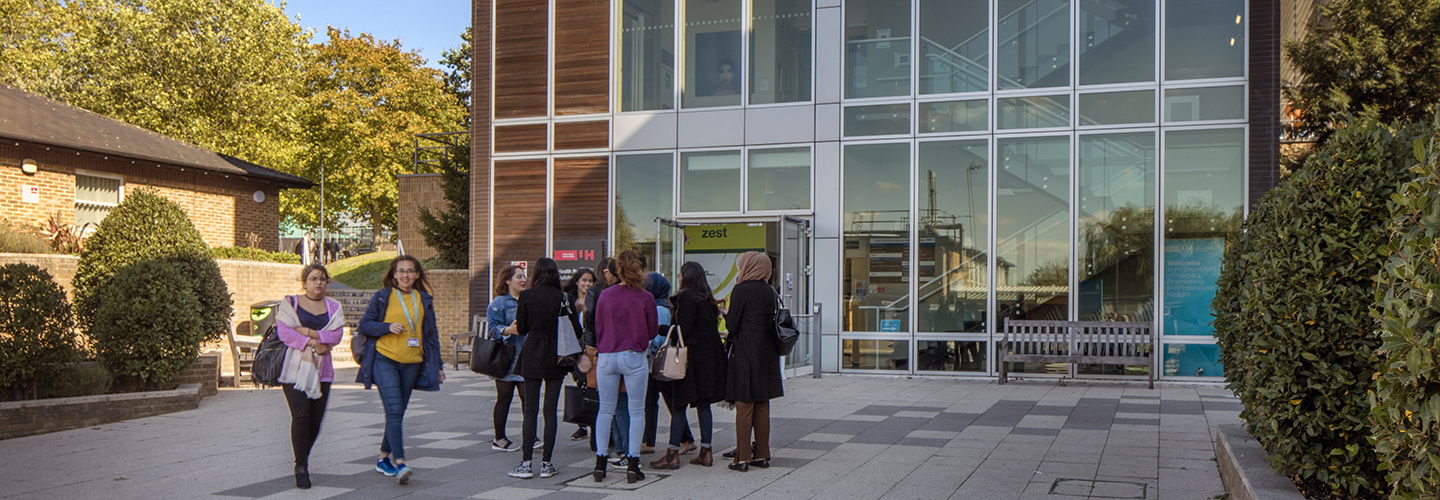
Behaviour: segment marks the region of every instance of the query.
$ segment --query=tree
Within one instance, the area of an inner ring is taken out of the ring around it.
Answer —
[[[1440,43],[1436,43],[1436,33],[1440,33],[1440,0],[1335,0],[1321,11],[1326,24],[1315,26],[1302,40],[1286,43],[1286,54],[1303,74],[1304,81],[1284,89],[1284,95],[1294,109],[1296,117],[1286,128],[1291,135],[1326,141],[1347,113],[1358,116],[1369,107],[1381,123],[1425,121],[1440,98]]]
[[[441,160],[440,165],[446,209],[437,215],[428,208],[419,209],[418,218],[426,245],[435,250],[439,258],[458,269],[468,268],[470,221],[470,192],[469,145],[451,147],[449,156]]]
[[[415,52],[405,52],[398,41],[382,41],[365,32],[357,36],[330,27],[327,42],[314,46],[316,57],[306,70],[305,91],[309,106],[304,122],[310,144],[302,174],[318,179],[320,161],[324,160],[327,208],[327,226],[343,216],[368,219],[378,240],[383,229],[393,229],[397,221],[397,175],[411,171],[414,134],[453,131],[463,126],[464,109],[444,90],[442,72],[423,66],[424,60]],[[303,192],[282,198],[282,209],[288,208],[303,227],[317,223],[318,192]]]
[[[461,34],[462,44],[458,47],[444,51],[442,55],[441,64],[452,69],[446,74],[444,85],[446,92],[454,96],[466,110],[465,119],[466,124],[470,124],[472,67],[473,52],[472,47],[472,28],[468,28]]]

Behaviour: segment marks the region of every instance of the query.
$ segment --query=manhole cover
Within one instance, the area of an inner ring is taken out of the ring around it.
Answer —
[[[647,486],[668,477],[668,474],[645,473],[645,480],[634,483],[627,483],[625,471],[615,472],[611,471],[602,482],[594,482],[592,475],[588,473],[582,476],[564,482],[563,485],[568,487],[609,490],[632,491]]]
[[[1050,494],[1080,496],[1095,498],[1146,499],[1148,484],[1140,482],[1113,481],[1059,478],[1055,480],[1049,492]]]

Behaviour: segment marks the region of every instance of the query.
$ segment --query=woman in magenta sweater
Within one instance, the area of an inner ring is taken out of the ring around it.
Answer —
[[[608,437],[622,381],[629,395],[646,394],[649,367],[647,354],[650,341],[657,335],[658,320],[654,297],[644,289],[645,283],[642,260],[637,252],[627,249],[616,258],[609,271],[620,280],[620,286],[607,287],[600,295],[596,305],[595,318],[596,347],[598,351],[597,376],[600,404],[595,435]],[[627,410],[630,420],[628,449],[626,454],[627,482],[634,483],[644,479],[639,460],[643,428],[644,398],[630,397]],[[597,482],[603,481],[606,471],[609,442],[598,438],[593,478]]]
[[[291,437],[295,463],[296,486],[300,489],[310,489],[311,483],[308,473],[308,458],[318,435],[328,402],[328,392],[335,375],[330,350],[341,342],[344,322],[343,308],[338,301],[324,297],[329,280],[328,270],[318,264],[310,264],[302,269],[301,278],[304,293],[285,297],[280,303],[276,325],[278,338],[291,349],[299,351],[311,349],[319,356],[319,369],[320,391],[318,398],[296,389],[294,384],[283,384],[282,389],[292,416]]]

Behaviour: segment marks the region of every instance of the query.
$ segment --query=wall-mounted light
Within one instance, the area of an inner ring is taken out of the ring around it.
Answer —
[[[253,193],[253,198],[255,202],[260,203],[264,203],[266,196],[263,190],[258,190]]]
[[[35,160],[31,159],[24,159],[22,162],[22,172],[28,175],[35,175],[38,171],[38,164]]]

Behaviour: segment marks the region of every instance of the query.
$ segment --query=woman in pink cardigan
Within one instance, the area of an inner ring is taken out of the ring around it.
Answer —
[[[341,303],[325,296],[330,277],[327,270],[319,264],[312,264],[303,268],[301,275],[304,294],[286,296],[278,307],[276,327],[279,339],[297,354],[310,349],[318,360],[319,390],[308,392],[296,389],[296,384],[281,384],[292,417],[291,438],[295,461],[296,486],[300,489],[309,489],[311,484],[308,472],[308,458],[318,435],[328,401],[328,395],[334,373],[330,350],[341,342],[345,320]]]

